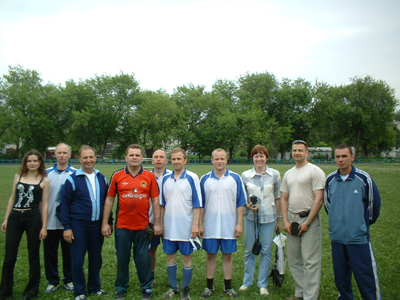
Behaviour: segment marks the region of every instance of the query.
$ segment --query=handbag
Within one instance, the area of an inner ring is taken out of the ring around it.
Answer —
[[[258,255],[260,253],[262,246],[260,242],[259,241],[259,234],[257,235],[258,223],[258,211],[255,211],[255,221],[254,225],[255,237],[255,241],[253,245],[252,252],[254,255]],[[256,225],[257,223],[257,227],[256,229]]]

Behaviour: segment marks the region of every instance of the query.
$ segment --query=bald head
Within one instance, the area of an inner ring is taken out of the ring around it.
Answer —
[[[165,168],[165,166],[168,162],[167,156],[164,150],[159,149],[154,152],[152,158],[152,163],[154,167],[155,170],[161,171],[163,172]]]

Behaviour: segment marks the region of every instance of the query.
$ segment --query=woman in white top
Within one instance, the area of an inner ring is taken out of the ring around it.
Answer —
[[[251,153],[254,164],[253,168],[242,173],[241,177],[246,190],[247,202],[244,215],[245,223],[245,272],[242,285],[239,290],[244,291],[253,285],[253,278],[256,261],[257,256],[252,253],[252,249],[257,235],[262,246],[260,253],[260,261],[258,281],[257,285],[260,289],[260,295],[268,295],[267,288],[270,269],[274,232],[280,228],[281,213],[279,193],[281,182],[280,174],[277,170],[267,167],[268,155],[269,157],[268,149],[264,146],[258,145],[253,148]],[[257,203],[252,205],[251,198],[256,199]]]

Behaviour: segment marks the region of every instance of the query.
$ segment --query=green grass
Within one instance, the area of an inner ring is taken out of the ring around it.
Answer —
[[[400,195],[399,174],[400,164],[372,165],[359,165],[359,167],[370,173],[377,184],[381,194],[382,200],[381,214],[376,224],[371,227],[371,239],[378,265],[378,269],[383,299],[400,299],[399,291],[400,281],[399,277],[400,259],[398,255],[400,251],[400,240],[398,232],[400,225],[400,208],[399,201]],[[328,300],[337,298],[337,292],[334,281],[331,258],[330,241],[328,231],[327,215],[322,208],[321,212],[323,244],[322,274],[320,288],[320,299]],[[116,260],[114,248],[114,237],[105,240],[103,248],[103,265],[101,273],[102,288],[111,294],[100,299],[114,299],[114,284],[116,273]],[[288,267],[287,266],[284,285],[280,288],[274,287],[271,282],[268,286],[269,297],[261,297],[255,281],[253,287],[247,291],[240,293],[242,299],[281,299],[294,294],[294,284]],[[14,299],[20,298],[27,282],[29,265],[27,257],[26,242],[25,237],[21,242],[14,278]],[[190,294],[192,299],[199,299],[206,285],[205,270],[206,252],[201,250],[193,254],[194,269]],[[7,166],[1,165],[0,170],[0,220],[3,220],[6,207],[11,191],[13,176],[18,171],[18,166],[12,165]],[[153,291],[153,298],[160,299],[162,295],[168,288],[168,280],[166,272],[166,258],[160,245],[157,252],[158,260],[156,268],[156,285]],[[244,268],[244,238],[240,237],[238,241],[238,250],[234,255],[234,271],[232,281],[233,288],[237,291],[242,283]],[[72,299],[74,294],[61,288],[52,294],[45,294],[46,280],[42,263],[42,276],[39,299]],[[141,299],[140,289],[133,260],[130,265],[131,270],[130,285],[126,299]],[[221,267],[221,259],[219,254],[215,283],[216,293],[212,296],[212,300],[222,298],[223,278]],[[187,168],[201,176],[212,169],[212,165],[188,165]],[[98,169],[109,178],[113,172],[123,166],[113,165],[96,165]],[[249,169],[252,165],[230,165],[229,168],[239,174],[245,170]],[[4,253],[5,233],[0,233],[0,262],[4,260]],[[269,165],[280,171],[282,176],[293,165]],[[336,169],[335,165],[319,165],[327,174]],[[178,284],[182,282],[182,265],[178,258]],[[361,299],[354,281],[355,299]],[[258,275],[258,267],[255,272],[255,280]],[[180,299],[176,295],[173,299]]]

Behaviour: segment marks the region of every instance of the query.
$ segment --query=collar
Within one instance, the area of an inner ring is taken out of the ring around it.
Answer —
[[[167,168],[165,168],[163,174],[160,176],[162,177],[167,174]],[[156,179],[159,179],[159,177],[157,177],[154,171],[154,167],[151,172],[155,175]]]
[[[347,180],[351,179],[349,180],[354,180],[355,176],[356,169],[352,164],[351,166],[352,168],[347,179]],[[340,170],[338,169],[336,174],[335,177],[336,180],[342,180],[340,172]]]
[[[71,166],[69,163],[66,169],[61,172],[57,169],[57,165],[56,163],[53,167],[54,172],[55,170],[58,174],[62,174],[61,173],[70,171]]]
[[[214,168],[211,172],[210,177],[213,178],[218,179],[218,180],[222,179],[222,177],[220,178],[216,176],[214,170],[215,172]],[[229,176],[230,172],[228,168],[227,168],[225,173],[223,177],[228,176]]]
[[[262,176],[256,172],[254,167],[253,167],[250,172],[250,178],[254,178],[256,176]],[[266,174],[270,176],[273,176],[273,173],[271,169],[270,171],[270,167],[269,169],[267,165],[266,168],[265,172],[261,175]]]
[[[88,174],[86,173],[82,170],[82,169],[81,167],[76,173],[76,176],[84,176]],[[94,168],[94,173],[96,176],[99,172],[99,170],[95,169]]]
[[[143,167],[141,165],[139,172],[133,177],[137,177],[136,176],[143,173],[144,171]],[[130,174],[130,173],[127,165],[124,169],[124,170],[126,174]]]
[[[179,178],[186,178],[187,176],[187,170],[185,167],[184,171]],[[171,174],[171,177],[174,178],[175,178],[175,171],[173,170]]]

